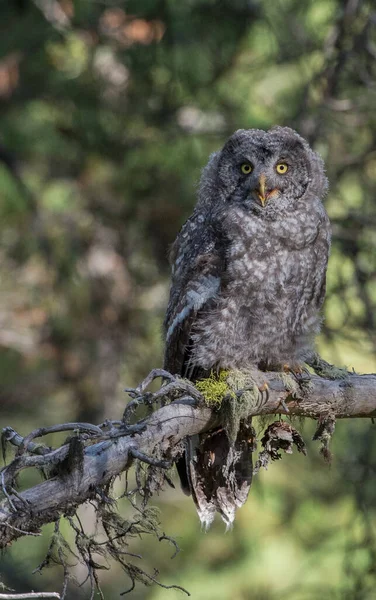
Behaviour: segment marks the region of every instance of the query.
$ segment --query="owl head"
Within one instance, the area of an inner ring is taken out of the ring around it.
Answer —
[[[323,161],[309,146],[307,142],[292,129],[285,127],[276,127],[266,132],[261,130],[238,130],[228,140],[221,151],[212,155],[201,180],[201,199],[213,197],[213,191],[226,203],[241,204],[245,209],[269,217],[293,209],[297,202],[308,201],[313,197],[322,198],[326,191],[327,187]]]

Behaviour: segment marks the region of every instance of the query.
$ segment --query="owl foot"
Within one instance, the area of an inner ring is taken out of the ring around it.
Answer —
[[[299,385],[309,382],[311,379],[311,375],[307,368],[298,364],[284,364],[283,369],[286,373],[290,373],[295,379]]]
[[[321,377],[334,380],[337,379],[343,379],[347,378],[347,376],[353,374],[345,368],[338,368],[324,360],[316,353],[306,360],[306,362],[315,372],[315,373]]]

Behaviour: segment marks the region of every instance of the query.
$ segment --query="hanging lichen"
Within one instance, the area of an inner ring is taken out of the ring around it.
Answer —
[[[212,371],[208,377],[197,382],[196,387],[202,395],[207,405],[220,411],[221,421],[230,440],[235,441],[239,429],[241,420],[247,418],[259,406],[262,399],[262,395],[250,372],[238,370],[222,370],[218,374]]]

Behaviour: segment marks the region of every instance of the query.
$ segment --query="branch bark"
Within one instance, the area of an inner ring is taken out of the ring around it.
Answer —
[[[219,413],[206,406],[196,406],[188,396],[185,387],[183,398],[161,408],[139,423],[139,427],[123,431],[112,427],[109,433],[103,435],[103,439],[89,445],[82,444],[82,455],[79,461],[69,463],[48,480],[18,493],[8,487],[10,481],[19,470],[33,466],[50,468],[67,463],[71,449],[69,443],[56,450],[46,451],[44,446],[43,454],[30,455],[31,448],[27,447],[24,454],[17,458],[2,471],[3,491],[7,497],[0,503],[0,549],[23,535],[37,535],[42,525],[55,521],[63,514],[73,514],[77,506],[94,497],[99,489],[130,467],[135,457],[145,461],[165,466],[179,455],[179,442],[185,438],[209,429],[219,424]],[[345,378],[333,380],[312,376],[308,384],[297,386],[293,393],[279,373],[268,373],[258,372],[258,383],[266,382],[268,387],[263,401],[249,411],[249,416],[282,414],[321,419],[328,417],[340,419],[357,417],[370,418],[376,417],[376,375],[366,375],[348,374]]]

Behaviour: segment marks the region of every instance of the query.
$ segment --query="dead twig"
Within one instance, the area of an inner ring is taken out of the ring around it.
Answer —
[[[60,594],[55,592],[29,592],[31,593],[11,594],[6,594],[0,593],[0,600],[18,600],[39,599],[55,598],[59,599],[61,598]]]

